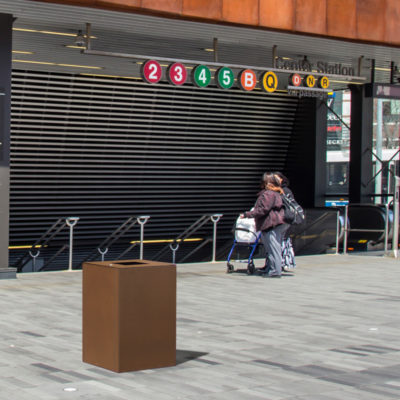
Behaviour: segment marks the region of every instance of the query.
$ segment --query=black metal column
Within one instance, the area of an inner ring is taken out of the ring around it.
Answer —
[[[299,203],[304,207],[320,207],[325,206],[326,178],[326,149],[327,127],[327,109],[320,99],[313,98],[302,98],[299,102],[293,129],[293,133],[285,170],[291,182],[291,187]]]
[[[373,199],[372,195],[374,191],[372,178],[373,174],[372,152],[373,136],[373,97],[366,97],[366,85],[350,85],[351,95],[351,129],[349,185],[349,199],[351,203],[372,203]]]
[[[8,14],[0,14],[0,279],[16,277],[15,269],[9,267],[8,249],[9,241],[9,216],[10,178],[10,115],[11,93],[11,67],[12,45],[12,32],[13,16]]]

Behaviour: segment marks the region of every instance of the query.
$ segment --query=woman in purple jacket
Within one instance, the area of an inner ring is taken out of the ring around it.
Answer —
[[[266,253],[266,262],[265,269],[266,277],[281,277],[282,269],[282,238],[284,233],[287,229],[288,225],[284,223],[284,214],[281,196],[283,192],[277,177],[272,173],[264,173],[261,184],[262,190],[258,193],[258,197],[255,206],[251,211],[247,211],[240,216],[243,218],[255,218],[256,230],[261,232],[261,237]]]

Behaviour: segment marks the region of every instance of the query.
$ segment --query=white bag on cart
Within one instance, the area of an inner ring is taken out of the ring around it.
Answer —
[[[246,243],[251,244],[256,242],[259,232],[256,231],[255,222],[254,218],[240,218],[240,217],[236,220],[235,229],[235,240],[240,243]]]

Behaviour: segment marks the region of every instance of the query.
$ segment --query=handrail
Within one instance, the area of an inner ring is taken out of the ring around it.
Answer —
[[[185,239],[202,227],[207,221],[209,217],[208,215],[204,215],[199,218],[191,225],[187,228],[180,234],[174,239],[174,243],[178,241],[178,239]],[[162,248],[153,258],[156,260],[158,259],[167,252],[169,248],[170,248],[168,243],[167,245]]]
[[[206,214],[197,219],[194,223],[187,228],[179,235],[174,239],[172,243],[165,246],[154,256],[154,260],[160,259],[169,249],[173,252],[172,258],[174,264],[176,258],[175,256],[181,242],[183,242],[193,234],[197,231],[209,221],[213,222],[213,239],[212,262],[215,262],[216,251],[217,224],[224,214]],[[187,255],[182,259],[185,260],[191,255],[207,244],[212,240],[208,239],[204,241]]]
[[[375,232],[379,232],[384,233],[384,245],[385,253],[387,250],[387,246],[389,234],[389,203],[385,205],[385,225],[383,229],[377,229],[361,228],[363,229],[355,228],[348,228],[348,211],[349,205],[345,205],[344,208],[345,219],[344,228],[343,254],[346,255],[347,253],[348,234],[351,232],[364,232],[366,233],[371,232],[371,233]],[[370,206],[373,204],[352,204],[349,206],[360,205]],[[392,249],[395,242],[394,235],[393,234],[392,243]],[[396,221],[394,220],[393,224],[395,227]],[[398,226],[398,220],[397,223]],[[398,238],[397,241],[398,244]]]
[[[60,218],[49,228],[48,228],[46,232],[38,239],[36,241],[29,249],[29,250],[20,257],[13,266],[17,269],[17,272],[21,272],[24,266],[30,261],[30,256],[34,259],[38,256],[34,257],[32,252],[38,247],[44,248],[54,237],[58,235],[61,230],[67,226],[66,219]]]
[[[130,216],[120,225],[112,232],[88,255],[82,260],[82,263],[86,261],[93,260],[97,254],[97,252],[101,254],[103,262],[104,258],[112,244],[113,244],[122,237],[130,231],[132,227],[138,223],[140,224],[140,246],[141,244],[140,256],[142,259],[143,255],[143,233],[144,225],[150,218],[150,216]],[[123,252],[124,255],[125,253],[135,246],[131,246],[131,247]]]

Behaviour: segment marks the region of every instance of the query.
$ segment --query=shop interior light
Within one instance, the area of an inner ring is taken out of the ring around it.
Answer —
[[[339,83],[350,84],[361,85],[365,83],[363,82],[359,82],[347,81],[331,80],[329,81],[333,83]]]
[[[29,60],[22,60],[14,59],[12,60],[13,62],[28,63],[34,64],[51,65],[58,66],[75,68],[94,69],[103,69],[103,67],[94,66],[80,65],[67,64],[50,62],[37,61]]]
[[[86,46],[82,45],[84,46],[70,45],[65,45],[66,48],[70,48],[83,50],[86,49]]]
[[[17,54],[34,54],[34,52],[28,51],[24,51],[12,50],[12,53]]]
[[[376,67],[375,66],[375,70],[384,71],[390,72],[391,70],[390,68]]]
[[[212,48],[203,48],[203,51],[209,52],[213,52],[216,51]]]
[[[77,34],[75,33],[60,32],[54,31],[37,30],[33,29],[23,28],[15,28],[15,27],[11,29],[14,31],[26,32],[35,33],[39,33],[43,34],[56,35],[66,36],[73,37],[77,37]],[[91,35],[90,38],[93,39],[97,39],[97,37]]]

